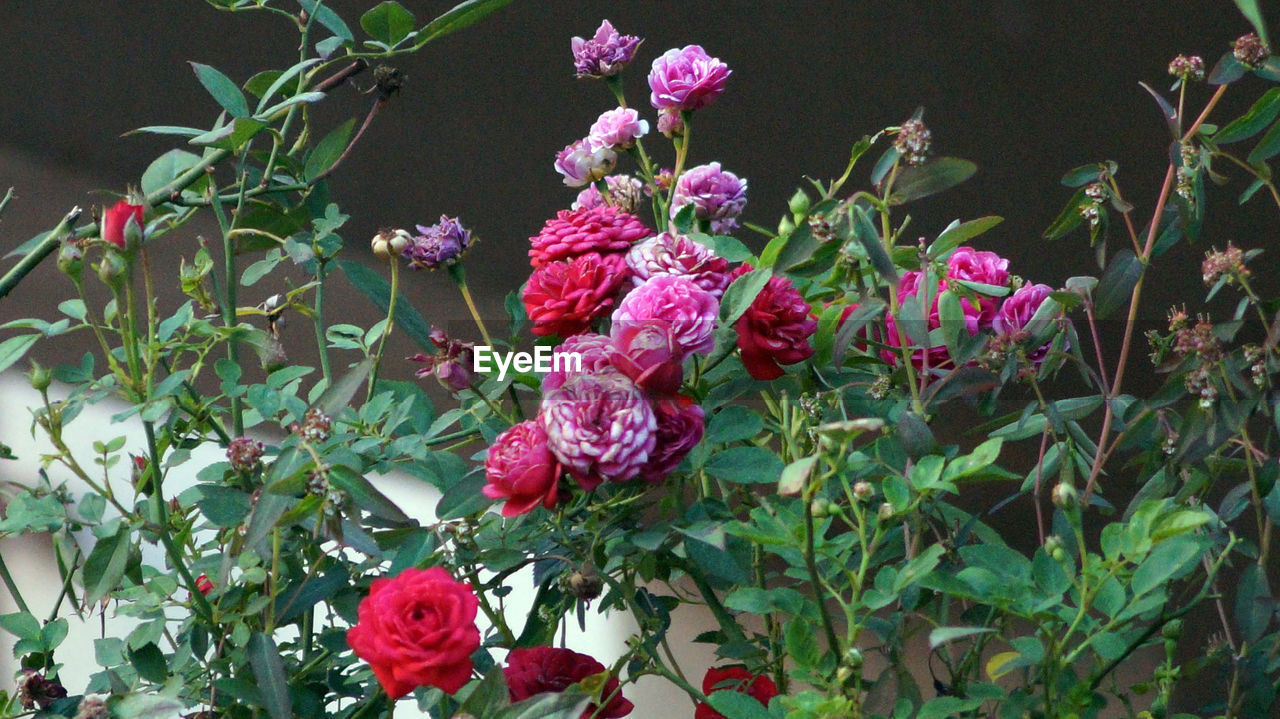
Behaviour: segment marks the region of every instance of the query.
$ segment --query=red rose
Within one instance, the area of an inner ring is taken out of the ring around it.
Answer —
[[[586,678],[606,671],[605,667],[592,657],[567,649],[547,647],[536,647],[525,649],[513,649],[507,656],[507,666],[503,669],[511,701],[516,702],[545,692],[561,692],[568,687]],[[600,695],[609,702],[597,714],[597,704],[589,705],[580,718],[615,719],[629,715],[635,706],[618,692],[617,677],[609,676]]]
[[[702,684],[702,693],[709,695],[718,690],[732,690],[747,694],[766,707],[771,699],[779,694],[776,686],[772,680],[762,675],[753,675],[740,665],[733,665],[724,667],[708,669]],[[725,719],[724,716],[705,703],[700,703],[695,710],[695,719]]]
[[[130,219],[134,219],[140,232],[143,226],[143,206],[131,204],[126,200],[122,199],[110,208],[104,210],[101,220],[100,234],[103,239],[123,249],[125,245],[125,229]]]
[[[510,428],[497,436],[489,450],[485,465],[488,484],[481,491],[488,498],[506,500],[501,512],[503,516],[511,517],[530,512],[540,504],[549,509],[555,506],[558,496],[558,479],[561,473],[560,465],[547,447],[547,435],[541,424],[535,420],[527,420]]]
[[[479,603],[471,587],[455,580],[441,568],[422,570],[409,568],[393,578],[381,578],[373,582],[370,593],[358,606],[358,623],[347,631],[347,642],[356,655],[368,663],[385,691],[394,699],[401,698],[420,686],[438,687],[448,693],[456,693],[470,678],[473,665],[470,655],[480,646],[480,634],[475,622]]]
[[[736,322],[737,342],[745,368],[752,377],[759,380],[772,380],[785,374],[780,365],[796,364],[812,356],[814,351],[808,340],[817,329],[817,322],[811,318],[812,309],[787,278],[774,275],[769,280],[748,309]],[[753,268],[742,264],[733,273],[734,278],[747,274]]]
[[[569,260],[546,263],[532,273],[521,295],[528,315],[533,323],[532,332],[540,336],[555,335],[567,337],[587,331],[592,321],[609,313],[613,306],[615,297],[628,274],[624,256],[617,254],[588,253]]]

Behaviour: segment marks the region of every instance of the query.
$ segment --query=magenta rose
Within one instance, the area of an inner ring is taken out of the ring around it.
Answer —
[[[732,74],[727,65],[716,58],[712,58],[699,45],[692,45],[679,49],[671,49],[654,60],[648,79],[651,90],[651,104],[658,109],[670,108],[682,111],[693,111],[707,106],[723,93],[727,79]]]
[[[720,304],[715,296],[700,287],[690,278],[676,275],[660,275],[650,279],[626,295],[612,315],[613,329],[612,336],[617,340],[618,334],[629,325],[640,324],[650,325],[661,324],[668,330],[674,342],[683,353],[709,353],[714,347],[714,332]]]
[[[592,38],[572,37],[571,46],[577,77],[605,77],[618,74],[633,58],[638,46],[642,41],[640,37],[620,34],[608,20],[604,20]]]
[[[545,222],[538,234],[530,238],[531,247],[528,253],[532,267],[536,268],[557,260],[565,260],[593,252],[602,254],[626,251],[637,241],[650,236],[650,232],[638,218],[618,208],[605,206],[592,207],[558,211],[556,217]]]
[[[679,211],[689,205],[694,206],[694,219],[709,222],[713,232],[717,234],[728,234],[738,227],[738,219],[746,205],[747,181],[730,172],[722,170],[719,162],[692,167],[677,179],[670,209],[671,218],[675,218]]]
[[[565,261],[551,262],[536,269],[527,282],[522,292],[522,300],[533,326],[530,331],[541,336],[555,335],[566,337],[587,331],[592,321],[609,313],[613,306],[615,297],[626,278],[627,272],[624,258],[617,254],[602,255],[592,252]]]
[[[572,353],[577,355],[581,363],[581,373],[590,374],[598,374],[615,372],[611,359],[613,348],[612,338],[595,333],[585,333],[569,337],[552,351],[552,369],[542,378],[541,387],[543,393],[559,388],[571,376],[578,373],[576,364],[572,364],[568,356]]]
[[[471,656],[480,646],[480,634],[475,622],[479,603],[470,585],[455,581],[444,569],[434,567],[424,570],[409,568],[392,578],[379,578],[372,583],[369,594],[358,605],[358,622],[347,631],[347,642],[357,656],[369,664],[382,687],[392,699],[402,698],[418,687],[437,687],[450,694],[455,693],[469,680],[473,666]]]
[[[770,278],[751,305],[736,322],[737,341],[743,364],[749,375],[758,380],[776,379],[784,374],[781,365],[795,364],[809,358],[814,352],[809,340],[817,329],[817,322],[811,317],[812,309],[787,278],[779,276]],[[753,268],[742,264],[733,273],[734,278],[747,274]]]
[[[1024,329],[1053,291],[1051,287],[1041,284],[1032,284],[1023,286],[1002,302],[991,324],[997,336],[1011,344],[1023,343],[1029,338],[1029,333]],[[1027,357],[1038,367],[1047,355],[1052,342],[1050,341],[1028,353]]]
[[[683,235],[664,233],[633,245],[626,255],[626,260],[631,272],[632,283],[637,287],[652,278],[663,275],[675,275],[688,277],[697,285],[719,299],[732,279],[728,262],[704,246]]]
[[[649,126],[647,121],[639,118],[638,110],[629,108],[620,107],[602,113],[590,129],[586,140],[590,148],[594,151],[601,149],[623,150],[633,147],[636,141],[648,132]]]
[[[585,490],[590,491],[604,481],[627,481],[639,474],[655,445],[656,418],[648,401],[640,389],[619,372],[598,375],[575,374],[560,387],[544,395],[539,417],[546,431],[550,450]]]
[[[948,269],[946,279],[949,287],[954,287],[957,280],[961,280],[1000,287],[1006,287],[1009,281],[1008,260],[990,251],[976,251],[968,246],[957,248],[947,260]],[[979,323],[982,328],[990,327],[999,303],[997,297],[981,296],[979,302]]]
[[[570,187],[582,187],[602,178],[614,169],[616,162],[616,152],[606,147],[592,148],[586,139],[581,139],[570,144],[557,153],[554,165],[555,170],[562,175],[564,184]]]
[[[612,350],[610,356],[613,367],[633,381],[637,386],[649,393],[659,395],[673,394],[679,390],[683,377],[683,361],[685,353],[675,340],[667,322],[651,321],[647,322],[631,322],[614,326]]]
[[[513,649],[508,655],[503,671],[511,701],[516,702],[547,692],[558,693],[586,678],[605,672],[606,668],[592,657],[568,649],[543,647]],[[610,675],[600,695],[609,702],[602,708],[590,703],[579,719],[617,719],[629,715],[634,708],[633,704],[622,696],[617,678]]]
[[[642,477],[652,483],[660,482],[677,467],[684,458],[702,439],[704,432],[704,410],[689,397],[682,395],[656,400],[653,408],[657,419],[656,442],[648,462],[642,471]]]
[[[512,427],[497,436],[489,450],[485,465],[487,484],[481,489],[485,497],[506,500],[500,513],[506,517],[513,517],[532,511],[540,504],[550,510],[557,502],[560,467],[548,448],[545,430],[536,420],[527,420]]]

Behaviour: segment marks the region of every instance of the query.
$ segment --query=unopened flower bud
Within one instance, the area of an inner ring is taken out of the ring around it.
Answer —
[[[213,583],[206,574],[200,574],[195,581],[196,587],[202,595],[207,596],[213,591],[214,587]]]
[[[99,279],[106,285],[114,291],[118,291],[122,288],[128,269],[128,264],[122,256],[116,251],[109,250],[103,254],[97,270]]]
[[[866,502],[874,495],[874,488],[868,482],[860,481],[854,484],[852,488],[853,494],[857,500]]]
[[[1170,63],[1168,69],[1168,73],[1184,81],[1200,81],[1205,79],[1205,66],[1203,58],[1196,56],[1177,55]]]
[[[817,497],[811,501],[810,509],[812,516],[816,518],[822,518],[827,516],[832,513],[832,504],[829,499],[822,497]]]
[[[923,163],[928,156],[932,138],[931,132],[925,125],[922,120],[913,118],[902,123],[893,144],[907,165],[918,165]]]
[[[63,243],[57,259],[57,266],[59,270],[68,276],[74,281],[78,282],[82,276],[83,270],[83,252],[76,246],[69,243]]]
[[[248,475],[261,466],[261,459],[264,453],[264,446],[262,442],[245,437],[240,437],[230,442],[226,451],[226,455],[234,471],[244,475]]]
[[[412,236],[405,230],[397,228],[387,228],[379,231],[371,240],[371,249],[376,258],[386,261],[400,254],[412,243]]]
[[[1183,629],[1183,621],[1180,619],[1173,619],[1164,625],[1161,629],[1162,638],[1177,640],[1181,637]]]
[[[893,504],[888,502],[886,502],[881,504],[878,513],[880,520],[885,521],[891,519],[896,515],[897,511]]]
[[[1078,495],[1074,486],[1066,483],[1058,483],[1052,491],[1052,501],[1054,505],[1061,509],[1065,509],[1078,507]]]
[[[863,654],[859,648],[855,647],[850,647],[846,652],[844,658],[844,664],[856,670],[862,667],[864,659]]]
[[[44,367],[33,361],[31,370],[27,374],[28,379],[33,389],[43,393],[50,386],[52,378],[51,371]]]

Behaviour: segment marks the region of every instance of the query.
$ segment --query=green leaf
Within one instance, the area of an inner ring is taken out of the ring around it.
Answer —
[[[724,481],[741,484],[760,483],[770,483],[778,481],[784,467],[782,462],[772,451],[758,447],[732,447],[711,457],[705,466],[706,471],[713,476]]]
[[[23,357],[40,336],[39,334],[30,334],[11,337],[0,343],[0,372],[7,369]]]
[[[812,455],[792,462],[783,469],[778,485],[778,494],[786,496],[797,495],[803,491],[806,485],[819,456]]]
[[[995,629],[988,627],[940,627],[932,630],[929,635],[929,643],[931,650],[937,648],[943,644],[958,639],[976,635],[995,632]]]
[[[185,706],[181,701],[167,696],[151,694],[132,694],[122,698],[112,709],[112,716],[116,719],[173,719],[180,715]]]
[[[1234,0],[1236,5],[1240,11],[1253,27],[1265,45],[1270,46],[1266,26],[1257,0]]]
[[[980,698],[962,698],[950,696],[941,696],[927,701],[921,708],[915,719],[946,719],[950,717],[957,716],[977,708],[983,703],[984,699]],[[987,667],[990,669],[990,662]]]
[[[0,628],[20,639],[38,639],[41,634],[41,627],[39,622],[34,616],[27,612],[18,612],[0,616]]]
[[[1083,218],[1080,213],[1080,206],[1086,197],[1084,188],[1080,188],[1072,197],[1058,216],[1044,232],[1043,237],[1047,240],[1055,240],[1064,237],[1082,224]]]
[[[260,93],[254,93],[261,99],[256,110],[256,114],[262,114],[267,102],[291,80],[303,71],[321,62],[320,58],[310,58],[297,63],[285,71],[275,74],[270,85]]]
[[[1255,166],[1271,158],[1280,153],[1280,122],[1272,125],[1256,146],[1247,157],[1247,162]]]
[[[988,231],[1002,222],[1004,218],[996,216],[988,216],[962,223],[958,221],[954,222],[946,228],[928,248],[928,258],[937,259],[967,241]]]
[[[757,268],[742,276],[735,279],[725,292],[721,301],[720,310],[720,322],[722,327],[727,327],[733,324],[746,312],[772,276],[772,272],[766,268]]]
[[[232,487],[212,484],[199,485],[201,497],[197,504],[201,511],[210,522],[216,526],[226,528],[239,526],[251,511],[252,503],[249,494]]]
[[[385,313],[389,307],[390,283],[377,272],[359,263],[339,259],[337,263],[353,286],[372,302],[379,312]],[[398,297],[396,314],[394,319],[396,327],[403,331],[408,337],[430,354],[435,354],[436,350],[430,339],[430,326],[425,319],[413,306],[402,291]]]
[[[772,719],[771,713],[755,698],[747,694],[730,689],[712,692],[708,697],[708,704],[727,719]]]
[[[437,516],[442,520],[453,519],[471,515],[488,507],[494,501],[482,495],[481,490],[487,483],[487,478],[483,472],[476,472],[463,478],[445,491],[437,504],[436,509]]]
[[[887,202],[892,206],[902,205],[949,189],[969,179],[977,170],[977,166],[970,161],[951,157],[939,157],[916,166],[907,166],[900,169]]]
[[[149,642],[136,649],[132,649],[128,651],[130,662],[141,677],[155,684],[162,684],[168,679],[169,671],[163,653],[154,643]]]
[[[749,439],[759,434],[763,428],[763,419],[760,414],[746,407],[737,405],[732,405],[725,408],[713,416],[708,427],[706,441],[711,444],[725,444]]]
[[[85,590],[84,605],[92,605],[118,587],[126,571],[131,546],[129,526],[122,524],[115,534],[99,540],[87,558],[83,570]]]
[[[1128,305],[1131,298],[1133,289],[1142,275],[1145,267],[1132,251],[1126,249],[1120,251],[1115,255],[1102,276],[1094,293],[1095,312],[1098,319],[1104,319]]]
[[[354,117],[336,128],[323,138],[311,151],[306,160],[303,175],[308,183],[312,183],[329,170],[339,159],[348,146],[355,129]]]
[[[1212,138],[1214,142],[1219,145],[1236,142],[1250,138],[1262,131],[1280,115],[1280,88],[1272,88],[1262,95],[1245,114],[1220,129]]]
[[[465,0],[433,20],[423,29],[417,44],[422,44],[465,28],[479,21],[499,9],[509,4],[513,0]]]
[[[289,719],[293,716],[289,691],[288,681],[280,654],[271,637],[261,632],[256,632],[250,638],[247,649],[250,663],[257,685],[263,696],[263,700],[271,719]]]
[[[337,37],[350,43],[354,38],[350,29],[337,13],[327,6],[322,4],[317,0],[298,0],[305,10]]]
[[[1131,583],[1131,588],[1135,598],[1139,597],[1171,580],[1198,558],[1201,552],[1201,547],[1195,539],[1184,535],[1170,539],[1157,545],[1134,572]]]
[[[363,14],[360,20],[361,27],[375,40],[386,45],[388,48],[395,47],[413,32],[416,22],[412,13],[394,0],[386,0]]]
[[[200,63],[192,62],[190,63],[200,82],[219,104],[233,117],[245,117],[249,115],[249,110],[246,99],[237,84],[215,68]]]
[[[1108,175],[1115,175],[1118,170],[1118,166],[1113,160],[1102,163],[1095,163],[1075,168],[1065,174],[1061,181],[1064,186],[1074,188],[1082,187],[1097,181]]]
[[[200,162],[201,158],[197,155],[187,151],[178,149],[173,149],[153,160],[144,172],[140,183],[142,191],[147,194],[154,193],[167,185],[177,177]]]
[[[360,474],[348,467],[340,465],[334,465],[329,472],[329,479],[334,486],[348,495],[357,507],[379,518],[396,523],[407,523],[412,522],[407,515]]]
[[[1254,643],[1264,634],[1270,623],[1274,608],[1266,572],[1254,562],[1250,562],[1241,573],[1236,589],[1235,620],[1245,640]]]
[[[1240,79],[1246,72],[1245,66],[1235,59],[1233,51],[1226,51],[1210,71],[1206,81],[1210,85],[1226,85]]]
[[[855,205],[850,208],[850,218],[853,225],[854,238],[862,245],[873,267],[886,281],[896,282],[898,278],[897,269],[892,260],[884,249],[879,232],[875,227],[868,212],[861,207]]]
[[[529,699],[516,703],[493,715],[493,719],[578,719],[591,702],[592,697],[573,690],[566,690],[561,692],[550,692],[539,694]]]
[[[887,305],[877,298],[871,298],[861,302],[839,326],[832,344],[832,362],[837,366],[842,365],[847,351],[855,336],[859,334],[867,324],[876,319],[883,313]]]

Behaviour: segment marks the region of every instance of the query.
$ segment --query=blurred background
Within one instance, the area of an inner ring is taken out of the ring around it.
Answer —
[[[931,237],[953,219],[1001,214],[1006,221],[975,244],[1009,257],[1012,273],[1057,286],[1069,276],[1100,273],[1085,239],[1078,235],[1048,246],[1039,237],[1072,194],[1058,182],[1071,167],[1107,159],[1118,161],[1120,186],[1141,217],[1149,216],[1164,173],[1169,139],[1158,110],[1137,82],[1168,89],[1167,62],[1179,53],[1203,55],[1209,67],[1248,26],[1230,0],[1101,2],[1096,0],[790,0],[686,0],[518,0],[494,16],[397,64],[407,82],[330,181],[331,196],[351,218],[342,233],[352,253],[371,263],[367,240],[381,227],[432,223],[442,214],[457,215],[482,240],[468,258],[469,275],[486,317],[503,318],[502,298],[527,278],[527,238],[576,196],[551,168],[556,151],[585,133],[599,113],[616,105],[602,82],[574,79],[568,40],[591,35],[604,17],[622,32],[645,37],[636,64],[623,75],[630,105],[647,109],[647,64],[667,48],[696,43],[734,68],[726,94],[697,116],[690,164],[718,161],[750,182],[746,220],[773,228],[805,176],[828,179],[842,173],[853,141],[902,121],[923,105],[936,152],[977,161],[980,173],[959,189],[909,206],[913,233]],[[210,126],[218,110],[185,63],[210,63],[240,83],[262,69],[287,67],[297,59],[296,33],[284,20],[261,12],[223,13],[198,0],[7,1],[0,33],[6,112],[0,114],[0,190],[13,185],[16,197],[0,221],[0,254],[54,225],[69,208],[109,205],[157,156],[182,141],[126,132],[147,124]],[[1143,321],[1158,323],[1172,303],[1197,306],[1203,295],[1198,262],[1209,245],[1269,248],[1275,237],[1275,210],[1263,196],[1228,217],[1212,208],[1203,246],[1177,248],[1159,261],[1164,271],[1144,296]],[[0,321],[32,315],[53,319],[56,304],[74,291],[49,262],[0,303]],[[427,317],[465,335],[470,326],[451,283],[441,274],[409,276],[406,294]],[[368,73],[316,107],[318,132],[366,111]],[[165,238],[156,262],[172,265],[194,253],[198,235],[215,236],[211,227],[194,224]],[[1238,116],[1261,91],[1262,81],[1250,77],[1226,97],[1211,121]],[[368,326],[379,318],[364,298],[350,291],[335,301],[344,321]],[[38,345],[33,355],[48,364],[74,360],[89,349],[66,339]],[[27,426],[16,390],[4,390],[6,439]],[[285,335],[291,354],[305,362],[311,331],[299,321]],[[1210,192],[1214,208],[1229,210],[1247,183],[1236,174],[1230,187]],[[352,27],[375,0],[329,0]],[[403,0],[421,21],[447,10],[451,0]],[[255,304],[286,287],[264,283],[242,290],[241,304]],[[648,138],[648,151],[669,166],[673,154],[659,135]],[[391,361],[383,374],[407,380],[414,367]],[[416,352],[404,338],[393,338],[390,359]],[[1211,92],[1201,85],[1189,92],[1189,106],[1198,109]],[[864,186],[872,162],[864,161],[848,187]],[[758,251],[766,239],[743,229],[737,236]],[[21,479],[31,466],[4,465],[5,479]],[[1144,374],[1135,371],[1130,390],[1141,391]]]

